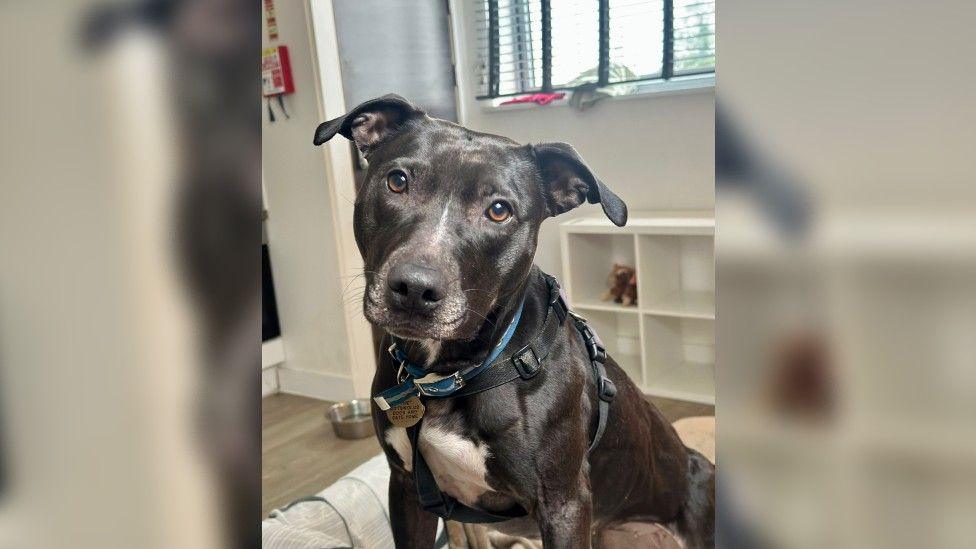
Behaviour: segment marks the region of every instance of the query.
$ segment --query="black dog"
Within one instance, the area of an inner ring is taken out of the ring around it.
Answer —
[[[626,224],[626,205],[594,176],[571,146],[561,143],[521,145],[502,137],[480,133],[429,116],[399,96],[389,95],[361,104],[343,117],[319,125],[314,140],[316,146],[339,134],[354,141],[370,165],[355,198],[355,235],[365,263],[364,316],[388,333],[387,341],[398,341],[405,360],[445,379],[483,363],[510,326],[516,329],[505,349],[519,349],[552,330],[539,371],[488,390],[454,398],[424,398],[425,411],[419,428],[394,427],[379,406],[372,407],[376,431],[391,466],[390,502],[393,531],[398,547],[432,547],[438,520],[418,499],[423,483],[414,476],[416,461],[432,472],[437,487],[465,507],[502,517],[528,514],[492,525],[500,531],[542,539],[545,547],[591,547],[603,529],[629,522],[658,522],[668,527],[690,547],[713,547],[714,468],[703,456],[684,447],[673,429],[610,358],[604,370],[616,389],[602,438],[598,437],[599,384],[591,344],[576,334],[581,321],[554,321],[553,283],[532,263],[541,222],[587,202],[598,203],[616,225]],[[373,397],[403,381],[402,364],[383,352],[373,384]],[[591,454],[587,449],[595,436],[599,442]]]

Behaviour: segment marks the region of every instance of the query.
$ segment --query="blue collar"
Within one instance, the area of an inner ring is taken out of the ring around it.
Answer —
[[[391,355],[400,366],[398,377],[399,384],[380,393],[373,399],[382,411],[398,406],[411,398],[421,395],[429,397],[448,397],[458,391],[469,381],[490,367],[507,346],[519,325],[524,306],[524,299],[500,340],[481,364],[449,375],[443,375],[426,372],[423,368],[409,362],[405,354],[395,342],[388,349]]]

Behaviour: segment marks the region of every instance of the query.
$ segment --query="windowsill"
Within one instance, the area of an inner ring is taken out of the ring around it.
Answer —
[[[713,73],[704,75],[693,75],[673,78],[667,81],[652,81],[636,85],[637,89],[631,93],[608,97],[599,101],[616,101],[657,97],[681,94],[704,92],[713,90],[715,86],[715,75]],[[485,112],[502,112],[522,110],[536,108],[549,108],[569,105],[570,91],[564,98],[553,102],[547,105],[539,105],[535,103],[520,103],[505,105],[501,104],[512,99],[511,97],[478,100],[479,107]],[[636,86],[633,84],[618,84],[617,86]]]

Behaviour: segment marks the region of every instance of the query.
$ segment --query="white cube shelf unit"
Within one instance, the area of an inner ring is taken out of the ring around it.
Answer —
[[[614,359],[646,394],[703,403],[714,404],[714,347],[715,292],[714,275],[714,212],[632,212],[626,227],[615,227],[605,217],[579,218],[561,223],[563,281],[572,308],[590,321]],[[626,306],[601,299],[607,290],[607,279],[614,262],[636,268],[638,301],[636,305]]]

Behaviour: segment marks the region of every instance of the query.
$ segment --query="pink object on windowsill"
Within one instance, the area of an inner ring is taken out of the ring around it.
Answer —
[[[535,103],[544,106],[556,101],[564,98],[567,95],[562,92],[555,93],[537,93],[525,96],[514,98],[500,104],[505,105],[525,103]]]

